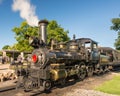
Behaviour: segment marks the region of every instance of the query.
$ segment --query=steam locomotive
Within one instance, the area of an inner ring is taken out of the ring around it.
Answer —
[[[114,49],[104,50],[107,48],[98,48],[98,43],[95,41],[89,38],[82,38],[76,39],[74,35],[73,38],[73,39],[67,42],[55,43],[53,39],[51,42],[51,48],[48,47],[46,41],[47,41],[46,28],[48,23],[49,22],[45,20],[41,20],[38,24],[40,29],[41,38],[30,38],[30,43],[34,48],[31,58],[32,58],[32,61],[28,67],[28,68],[20,70],[21,69],[16,69],[16,73],[18,77],[17,89],[19,87],[25,88],[24,89],[27,91],[38,90],[42,91],[46,90],[50,90],[53,85],[58,84],[64,85],[66,81],[72,78],[77,78],[81,80],[82,80],[87,76],[92,76],[93,74],[94,73],[99,74],[103,72],[109,71],[113,66],[113,64],[117,66],[118,64],[119,66],[118,57],[117,51],[113,50]]]

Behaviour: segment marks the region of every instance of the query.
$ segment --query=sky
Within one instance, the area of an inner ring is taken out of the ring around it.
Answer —
[[[15,36],[14,32],[11,30],[15,27],[19,27],[21,23],[26,19],[31,26],[37,26],[38,20],[46,19],[51,20],[56,20],[58,24],[66,30],[70,30],[68,36],[72,39],[74,33],[76,36],[76,38],[90,38],[98,42],[99,46],[110,47],[114,48],[114,44],[115,40],[117,37],[117,32],[110,30],[110,26],[112,26],[111,22],[112,18],[119,18],[120,10],[120,0],[0,0],[0,48],[1,50],[3,46],[8,45],[12,46],[12,45],[16,43]],[[34,24],[30,23],[35,20]],[[28,17],[31,16],[33,17]]]

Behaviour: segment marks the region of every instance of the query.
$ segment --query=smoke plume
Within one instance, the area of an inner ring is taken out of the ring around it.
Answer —
[[[18,11],[20,12],[20,17],[26,20],[29,25],[33,26],[37,26],[38,22],[38,18],[35,13],[35,6],[30,3],[30,0],[13,0],[12,8],[14,12],[15,10],[15,12]]]

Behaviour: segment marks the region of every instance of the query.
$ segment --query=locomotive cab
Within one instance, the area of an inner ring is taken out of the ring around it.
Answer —
[[[99,58],[98,46],[97,42],[93,41],[92,39],[86,38],[79,38],[81,39],[77,39],[77,41],[79,44],[81,52],[85,51],[84,52],[86,56],[86,59],[89,63],[90,61],[94,62],[98,62]]]

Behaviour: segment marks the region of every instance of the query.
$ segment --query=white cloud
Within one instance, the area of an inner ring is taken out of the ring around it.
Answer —
[[[16,12],[17,11],[21,12],[20,13],[20,17],[26,20],[29,25],[33,26],[37,26],[38,22],[38,18],[35,13],[35,6],[30,3],[30,0],[13,0],[12,9],[12,10]]]

